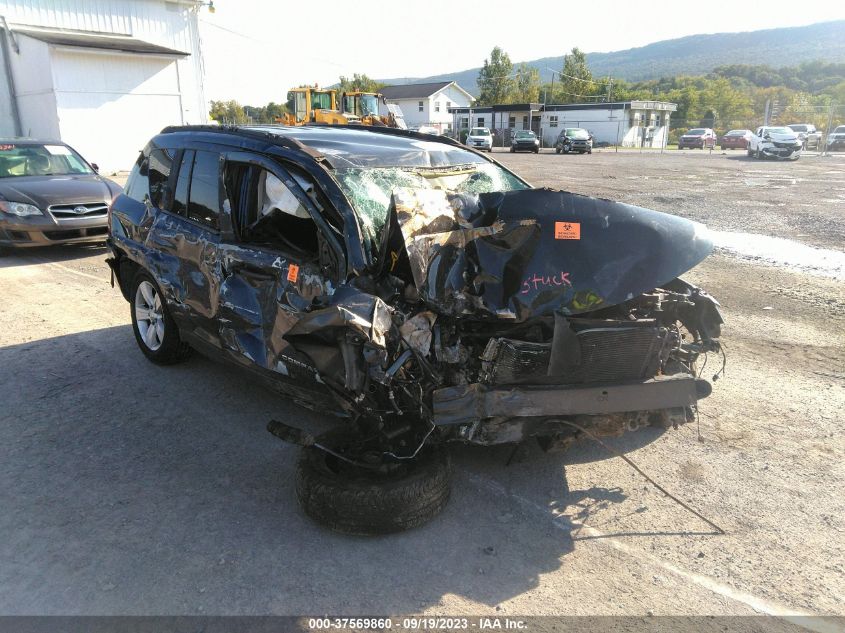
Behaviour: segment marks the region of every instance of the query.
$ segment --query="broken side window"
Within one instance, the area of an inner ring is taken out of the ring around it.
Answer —
[[[225,180],[226,190],[231,206],[232,220],[236,235],[241,242],[280,248],[307,260],[316,259],[319,253],[318,228],[305,206],[293,192],[290,186],[268,170],[252,164],[229,162],[226,166]],[[306,193],[313,188],[312,184],[298,176],[292,176]]]

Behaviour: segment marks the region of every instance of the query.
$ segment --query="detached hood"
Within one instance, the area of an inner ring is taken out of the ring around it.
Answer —
[[[64,204],[102,202],[109,203],[120,188],[115,184],[97,175],[65,175],[61,176],[26,176],[0,179],[0,196],[8,200],[33,204],[42,209],[54,204]]]
[[[388,271],[413,283],[424,301],[441,314],[487,320],[521,321],[558,312],[574,315],[618,304],[669,282],[702,261],[714,248],[703,225],[678,217],[635,206],[548,189],[531,189],[504,193],[474,194],[453,194],[436,190],[394,190],[389,226],[386,230],[382,258]]]

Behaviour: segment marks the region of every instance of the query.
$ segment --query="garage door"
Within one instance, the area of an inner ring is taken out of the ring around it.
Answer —
[[[100,53],[81,50],[56,48],[52,50],[52,57],[59,124],[63,140],[76,148],[90,161],[98,163],[104,171],[123,170],[130,167],[149,138],[168,125],[179,125],[183,122],[176,59],[121,53]]]

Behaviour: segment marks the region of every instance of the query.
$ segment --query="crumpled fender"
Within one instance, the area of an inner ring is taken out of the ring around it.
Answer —
[[[703,260],[714,249],[705,226],[683,218],[627,204],[560,191],[537,189],[485,194],[457,194],[434,190],[396,190],[393,194],[384,258],[390,273],[410,276],[423,300],[440,314],[489,320],[506,319],[518,322],[559,311],[573,315],[619,304],[673,280]]]

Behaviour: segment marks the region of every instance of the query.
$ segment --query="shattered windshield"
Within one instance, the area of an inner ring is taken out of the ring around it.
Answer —
[[[497,165],[485,162],[472,164],[433,168],[415,167],[351,168],[336,171],[336,178],[358,215],[364,236],[371,244],[379,243],[380,234],[386,222],[393,190],[397,188],[424,189],[439,189],[465,193],[481,193],[527,189],[528,185]]]

